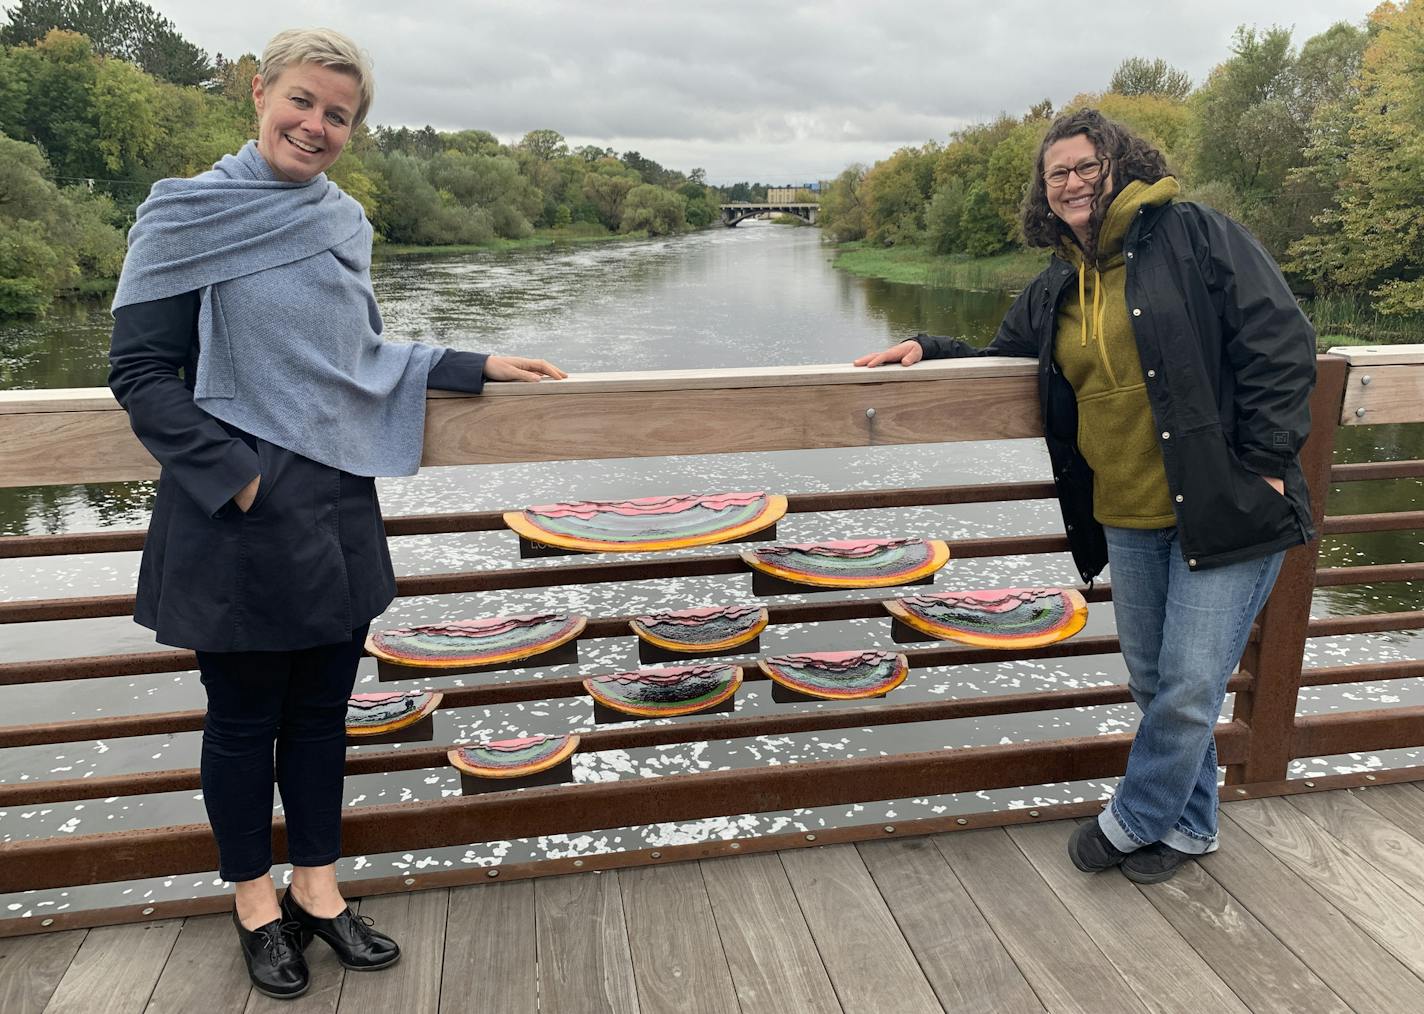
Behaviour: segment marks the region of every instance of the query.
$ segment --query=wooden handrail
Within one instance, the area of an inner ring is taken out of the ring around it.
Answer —
[[[974,359],[868,369],[841,364],[757,369],[664,371],[653,373],[592,374],[536,384],[490,384],[479,397],[433,391],[428,397],[423,466],[434,466],[740,452],[1030,437],[1043,432],[1035,390],[1036,364],[1023,359]],[[0,487],[153,479],[158,468],[130,431],[127,418],[106,389],[0,392]]]

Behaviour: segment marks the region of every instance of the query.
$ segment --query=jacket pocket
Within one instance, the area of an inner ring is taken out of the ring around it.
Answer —
[[[256,450],[258,455],[260,481],[256,497],[244,515],[249,516],[261,510],[271,498],[272,494],[287,468],[290,453],[257,437]]]
[[[1276,492],[1261,475],[1244,466],[1222,434],[1219,425],[1215,424],[1182,435],[1177,446],[1182,484],[1183,545],[1192,556],[1212,556],[1271,544],[1298,531],[1297,513],[1290,499]]]

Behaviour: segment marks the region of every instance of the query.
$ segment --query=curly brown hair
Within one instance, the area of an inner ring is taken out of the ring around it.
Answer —
[[[1050,125],[1037,154],[1034,171],[1021,206],[1021,226],[1025,242],[1034,247],[1058,247],[1065,238],[1078,243],[1076,235],[1049,209],[1043,175],[1046,151],[1055,142],[1083,134],[1092,141],[1099,157],[1109,159],[1108,171],[1096,180],[1092,208],[1092,240],[1084,251],[1085,260],[1094,260],[1096,237],[1112,193],[1106,190],[1109,176],[1115,190],[1136,179],[1152,184],[1170,174],[1165,158],[1160,151],[1122,125],[1104,116],[1097,109],[1084,109],[1062,114]]]

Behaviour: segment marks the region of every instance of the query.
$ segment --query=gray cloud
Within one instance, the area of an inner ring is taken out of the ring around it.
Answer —
[[[890,0],[870,4],[841,1],[786,7],[739,0],[691,10],[681,4],[496,0],[393,5],[387,0],[318,1],[302,8],[305,21],[343,29],[369,50],[376,61],[378,90],[372,123],[486,129],[507,140],[547,126],[575,141],[636,150],[674,168],[703,166],[713,180],[789,180],[831,175],[853,161],[873,162],[902,145],[945,139],[951,130],[1007,111],[1016,115],[1045,97],[1060,105],[1080,92],[1101,90],[1126,56],[1162,57],[1200,80],[1225,57],[1237,24],[1293,26],[1297,44],[1342,18],[1359,21],[1375,0],[1268,0],[1251,4],[1206,0],[1189,6],[1106,0],[1090,5],[1009,0],[992,4]],[[191,0],[160,0],[155,4],[192,42],[230,56],[260,49],[268,37],[291,24],[287,6],[268,0],[226,6]]]

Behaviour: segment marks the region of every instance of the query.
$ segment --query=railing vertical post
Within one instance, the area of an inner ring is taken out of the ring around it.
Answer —
[[[1248,759],[1244,764],[1229,766],[1225,775],[1228,784],[1283,780],[1287,776],[1292,750],[1303,656],[1319,554],[1319,538],[1287,553],[1275,588],[1258,618],[1260,634],[1243,655],[1242,668],[1254,675],[1254,689],[1236,694],[1233,719],[1250,728]],[[1317,382],[1311,400],[1311,433],[1301,452],[1301,464],[1310,492],[1314,529],[1322,531],[1337,432],[1349,363],[1335,356],[1318,357]]]

